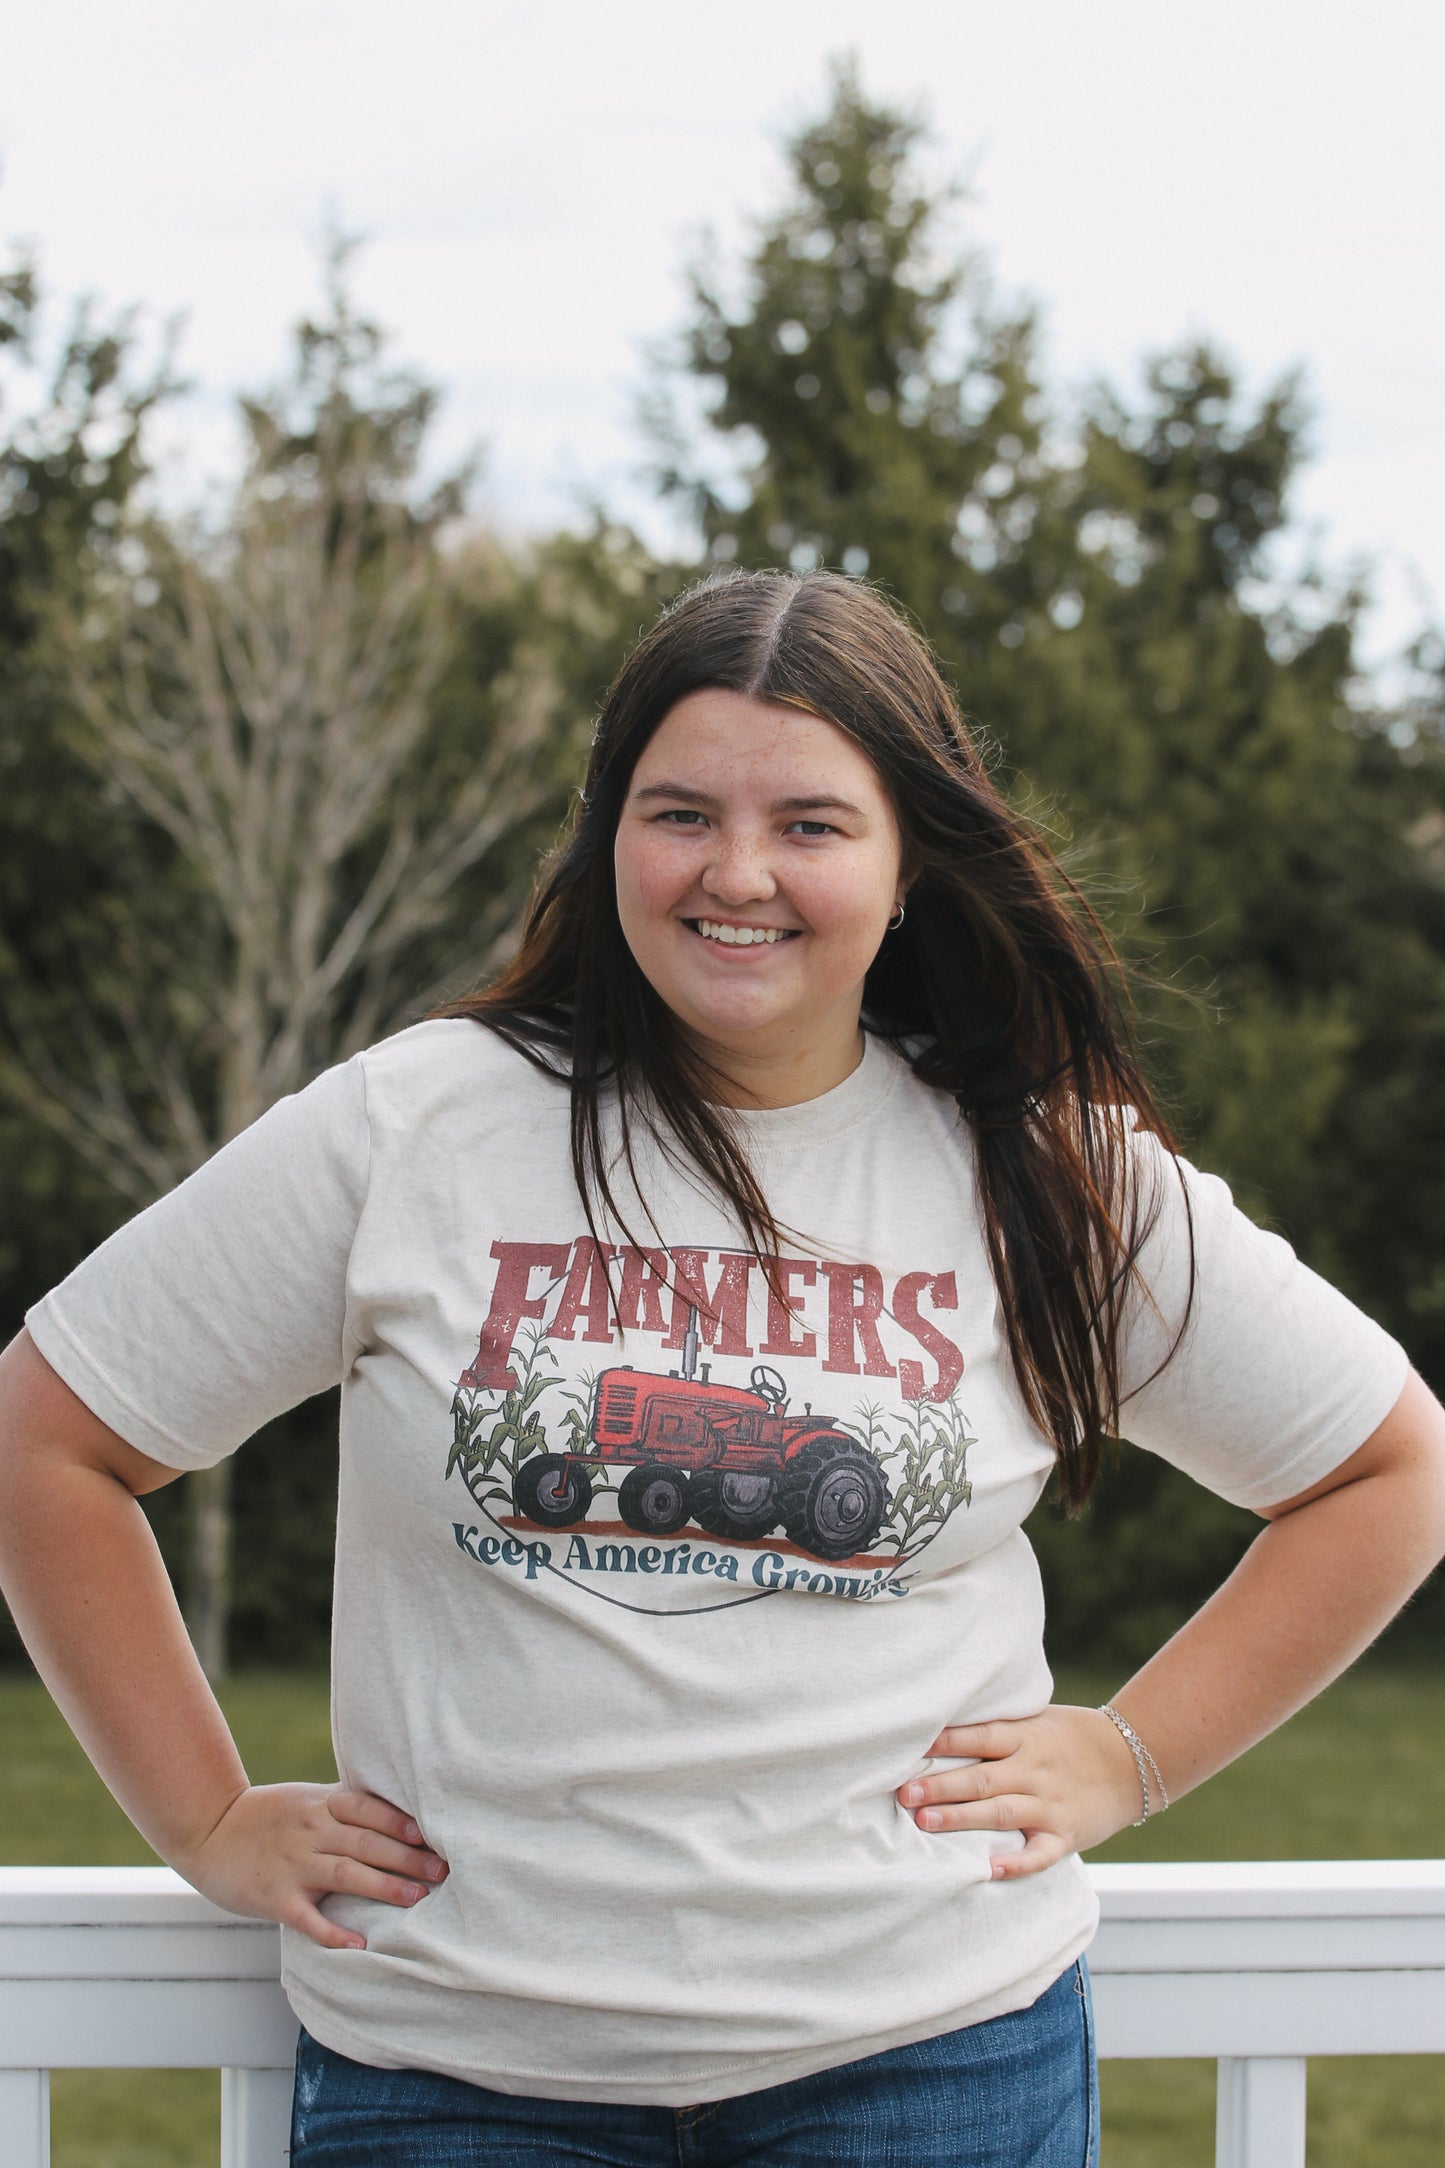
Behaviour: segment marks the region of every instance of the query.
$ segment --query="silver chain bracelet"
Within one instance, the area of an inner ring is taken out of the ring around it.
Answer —
[[[1109,1718],[1130,1748],[1139,1778],[1143,1811],[1131,1826],[1140,1828],[1150,1817],[1151,1811],[1162,1811],[1168,1808],[1170,1801],[1158,1766],[1148,1748],[1133,1727],[1112,1704],[1103,1704],[1098,1711]],[[1150,1778],[1158,1792],[1158,1808],[1151,1800]]]

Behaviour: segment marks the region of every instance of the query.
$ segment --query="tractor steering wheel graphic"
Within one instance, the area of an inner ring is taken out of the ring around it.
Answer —
[[[773,1404],[781,1404],[787,1397],[787,1385],[779,1372],[765,1365],[756,1365],[750,1373],[750,1388]]]

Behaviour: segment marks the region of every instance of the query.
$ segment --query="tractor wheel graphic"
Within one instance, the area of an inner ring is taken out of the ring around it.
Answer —
[[[788,1538],[800,1548],[827,1560],[838,1560],[867,1549],[876,1535],[888,1505],[887,1485],[876,1459],[848,1437],[835,1434],[820,1436],[805,1446],[785,1469],[778,1486],[778,1506]]]
[[[625,1523],[640,1534],[655,1536],[671,1535],[686,1524],[690,1514],[690,1486],[684,1472],[657,1464],[648,1464],[632,1470],[623,1480],[618,1495],[619,1510]]]
[[[559,1454],[539,1454],[525,1461],[514,1482],[514,1508],[522,1517],[548,1527],[564,1527],[584,1519],[591,1501],[593,1487],[588,1472],[574,1459]]]
[[[706,1532],[726,1542],[752,1539],[770,1531],[779,1519],[776,1479],[770,1474],[733,1472],[711,1467],[695,1474],[691,1484],[692,1516]]]

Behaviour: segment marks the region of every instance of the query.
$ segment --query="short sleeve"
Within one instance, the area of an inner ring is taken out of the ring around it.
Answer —
[[[1140,1251],[1141,1284],[1130,1298],[1122,1345],[1120,1431],[1127,1440],[1159,1455],[1233,1503],[1255,1509],[1270,1507],[1318,1482],[1365,1442],[1392,1407],[1406,1379],[1405,1350],[1346,1297],[1302,1263],[1284,1239],[1261,1229],[1236,1208],[1226,1183],[1172,1157],[1156,1138],[1135,1133],[1130,1143],[1141,1209],[1152,1224]],[[1191,1303],[1190,1234],[1195,1252]]]
[[[41,1355],[95,1414],[135,1447],[172,1468],[212,1465],[277,1414],[341,1380],[355,1352],[346,1346],[347,1264],[366,1192],[370,1156],[364,1078],[359,1057],[277,1104],[169,1194],[118,1230],[27,1314],[26,1325]]]

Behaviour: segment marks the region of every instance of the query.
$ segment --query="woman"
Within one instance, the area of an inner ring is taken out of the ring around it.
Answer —
[[[492,990],[322,1076],[114,1238],[36,1309],[4,1361],[5,1585],[36,1662],[114,1793],[159,1852],[222,1906],[283,1921],[286,1983],[300,2018],[295,2162],[839,2162],[1076,2168],[1098,2149],[1085,1951],[1097,1912],[1077,1854],[1199,1782],[1299,1707],[1375,1635],[1445,1543],[1445,1419],[1394,1343],[1174,1156],[1113,1019],[1105,967],[1056,869],[991,787],[925,646],[872,592],[835,576],[750,574],[695,589],[637,646],[606,700],[575,825],[533,897],[519,955]],[[342,1381],[334,1706],[339,1786],[251,1787],[188,1645],[134,1496],[227,1452],[275,1412]],[[1116,1429],[1261,1513],[1268,1525],[1226,1588],[1102,1711],[1051,1705],[1037,1573],[1020,1525],[1054,1466],[1078,1502]]]

